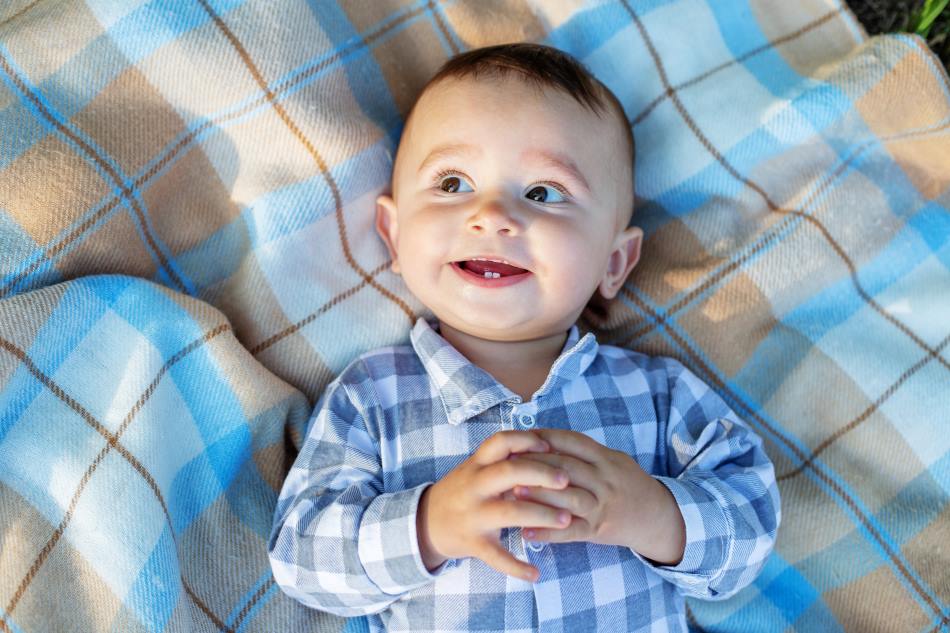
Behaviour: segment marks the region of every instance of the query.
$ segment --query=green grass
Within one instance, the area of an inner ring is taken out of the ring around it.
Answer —
[[[950,0],[925,0],[925,4],[917,11],[912,16],[909,30],[922,36],[928,38],[935,21],[946,8],[950,4]]]
[[[950,0],[848,0],[849,5],[870,35],[892,32],[903,32],[916,33],[922,36],[947,67],[950,69]]]

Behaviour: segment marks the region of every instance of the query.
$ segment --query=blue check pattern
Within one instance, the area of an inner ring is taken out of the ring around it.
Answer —
[[[334,380],[315,410],[302,449],[285,482],[278,503],[269,548],[274,577],[284,592],[310,607],[345,616],[369,615],[370,631],[645,631],[687,631],[684,596],[715,600],[729,597],[754,580],[773,548],[781,513],[774,469],[759,439],[709,387],[677,361],[598,343],[592,332],[581,337],[575,325],[543,385],[528,403],[464,357],[421,317],[411,332],[411,345],[391,346],[362,354]],[[421,561],[416,532],[416,509],[422,492],[474,452],[486,439],[504,429],[556,428],[578,431],[615,450],[624,451],[672,492],[684,517],[687,541],[683,559],[675,566],[658,566],[628,548],[583,543],[532,543],[524,539],[519,528],[503,529],[500,540],[512,554],[537,566],[541,576],[535,584],[505,576],[477,559],[451,559],[431,574]]]

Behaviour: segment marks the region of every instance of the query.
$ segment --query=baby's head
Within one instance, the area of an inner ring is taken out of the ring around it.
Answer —
[[[476,337],[499,341],[531,340],[567,331],[597,291],[607,300],[615,296],[639,258],[642,230],[628,226],[633,210],[633,138],[622,107],[612,93],[569,55],[549,47],[533,44],[511,44],[472,50],[449,60],[423,89],[407,120],[394,163],[392,194],[378,197],[376,226],[392,257],[392,270],[402,275],[410,291],[444,323]]]

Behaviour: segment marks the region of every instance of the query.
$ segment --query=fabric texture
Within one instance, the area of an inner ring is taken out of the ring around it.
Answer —
[[[388,187],[392,154],[415,93],[447,56],[473,47],[518,39],[549,43],[577,56],[619,96],[637,139],[637,222],[646,232],[643,259],[614,303],[589,309],[578,324],[605,344],[676,358],[712,388],[760,436],[775,467],[784,511],[774,551],[756,581],[725,602],[686,601],[690,628],[707,631],[947,631],[950,626],[950,214],[950,88],[945,72],[918,37],[867,37],[839,0],[442,0],[137,1],[14,0],[0,4],[0,631],[365,631],[366,620],[322,614],[298,605],[275,586],[267,559],[267,532],[283,477],[298,454],[308,406],[353,359],[369,349],[405,343],[423,309],[389,268],[385,248],[373,231],[374,197]]]
[[[362,354],[330,384],[312,419],[302,449],[281,491],[269,547],[274,577],[283,590],[309,606],[345,616],[369,614],[370,631],[484,631],[565,632],[687,630],[683,595],[716,600],[726,599],[750,583],[771,553],[780,519],[780,504],[773,466],[762,449],[762,442],[713,391],[675,359],[649,357],[636,352],[598,343],[593,332],[580,338],[575,324],[543,385],[526,401],[470,362],[421,317],[411,332],[411,345],[386,347]],[[685,551],[679,565],[656,565],[630,548],[582,543],[533,543],[525,539],[520,528],[502,529],[501,542],[513,555],[534,565],[541,574],[535,583],[503,575],[477,559],[451,559],[431,574],[424,565],[417,541],[416,514],[422,491],[469,457],[491,436],[501,431],[530,428],[573,430],[626,454],[671,491],[683,515],[686,529]]]

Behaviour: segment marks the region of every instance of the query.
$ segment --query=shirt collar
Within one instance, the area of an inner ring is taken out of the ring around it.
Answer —
[[[508,400],[521,402],[521,398],[499,382],[487,372],[472,363],[442,337],[430,323],[420,316],[410,335],[411,343],[426,370],[436,387],[442,400],[450,423],[458,424],[477,415],[499,403]],[[559,356],[554,363],[544,383],[532,397],[536,397],[560,388],[567,383],[581,376],[597,355],[598,344],[593,333],[587,333],[582,338],[576,325],[572,325],[565,343]]]

